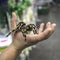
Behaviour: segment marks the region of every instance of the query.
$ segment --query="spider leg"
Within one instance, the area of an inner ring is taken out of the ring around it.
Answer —
[[[37,29],[32,29],[34,34],[38,34],[37,31]]]
[[[13,30],[7,34],[6,37],[8,37],[11,33],[15,31],[16,30]]]

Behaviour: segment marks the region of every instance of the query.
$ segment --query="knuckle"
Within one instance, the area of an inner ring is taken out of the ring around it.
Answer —
[[[53,31],[52,28],[50,28],[46,29],[50,32]]]

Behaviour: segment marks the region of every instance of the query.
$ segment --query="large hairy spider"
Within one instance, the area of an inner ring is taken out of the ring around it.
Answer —
[[[13,31],[16,35],[17,32],[22,32],[24,37],[26,37],[26,34],[28,34],[28,32],[33,31],[34,35],[35,34],[37,33],[37,29],[35,25],[34,24],[30,24],[26,25],[24,22],[20,22],[17,24],[17,28],[13,30],[10,32],[9,33],[6,37],[8,37]]]

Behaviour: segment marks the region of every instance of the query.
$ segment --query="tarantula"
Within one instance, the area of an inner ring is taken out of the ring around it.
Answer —
[[[8,37],[13,31],[16,35],[17,32],[22,32],[24,37],[26,37],[26,33],[27,35],[29,31],[33,31],[34,35],[35,34],[37,33],[37,29],[35,25],[33,24],[29,24],[27,26],[24,22],[20,22],[17,24],[17,28],[13,30],[10,32],[9,33],[6,37]]]

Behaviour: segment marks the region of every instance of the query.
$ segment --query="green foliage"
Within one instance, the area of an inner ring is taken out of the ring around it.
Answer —
[[[5,46],[4,48],[0,48],[0,52],[3,52],[6,48]]]
[[[12,0],[8,0],[10,1],[8,3],[10,8],[14,9],[15,8],[15,4]]]
[[[32,5],[31,4],[29,0],[25,0],[26,5],[28,6]]]
[[[6,9],[4,7],[0,6],[0,29],[1,29],[5,28],[6,22]]]
[[[8,4],[9,4],[9,7],[11,11],[11,13],[14,12],[21,18],[23,13],[23,10],[27,7],[31,5],[30,0],[25,0],[21,2],[16,3],[10,0]]]

